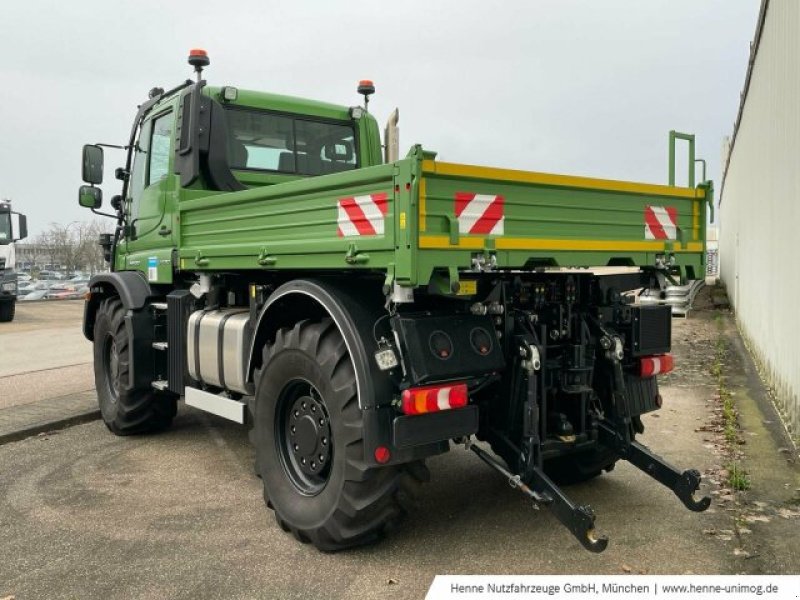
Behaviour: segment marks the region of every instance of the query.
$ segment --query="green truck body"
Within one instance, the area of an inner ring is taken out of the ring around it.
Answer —
[[[169,261],[173,246],[178,248],[180,270],[251,269],[365,269],[386,271],[387,279],[404,286],[427,285],[436,270],[452,273],[472,269],[475,254],[493,255],[498,268],[520,268],[533,263],[543,266],[574,267],[618,265],[653,266],[666,257],[691,280],[705,272],[706,209],[714,194],[709,181],[693,189],[436,162],[434,153],[413,146],[407,157],[389,164],[377,164],[381,154],[363,140],[360,164],[369,165],[350,171],[304,179],[239,171],[233,172],[252,189],[218,194],[179,186],[177,175],[170,174],[142,192],[139,238],[118,255],[118,269],[139,268],[148,273],[148,259],[158,256],[160,266],[155,281],[170,284],[173,271]],[[387,194],[382,233],[339,236],[339,203],[344,199],[372,194]],[[470,233],[461,229],[456,211],[457,194],[482,194],[502,197],[503,232]],[[676,234],[669,239],[647,239],[646,209],[650,206],[672,208],[676,215]],[[240,91],[239,100],[250,108],[285,111],[293,99]],[[295,108],[323,118],[349,119],[348,109],[297,100]],[[368,114],[356,121],[360,139],[365,140],[378,128]]]
[[[586,549],[601,552],[608,541],[595,534],[592,509],[572,503],[553,480],[587,480],[625,458],[668,487],[693,511],[708,508],[708,498],[693,498],[701,479],[696,471],[678,471],[634,439],[644,431],[640,416],[662,406],[655,375],[671,370],[669,307],[640,307],[627,292],[675,278],[693,279],[704,275],[707,210],[714,198],[710,180],[694,186],[694,137],[670,133],[670,183],[674,183],[674,140],[686,139],[690,146],[690,187],[645,184],[439,162],[435,153],[414,145],[405,158],[396,157],[394,124],[387,125],[384,155],[377,123],[366,109],[373,84],[361,81],[366,107],[345,107],[229,87],[209,87],[199,78],[208,56],[193,50],[189,59],[199,76],[167,92],[156,87],[138,112],[131,132],[126,167],[117,170],[124,192],[111,201],[118,224],[116,235],[100,238],[113,272],[93,278],[84,321],[85,336],[94,342],[96,383],[103,421],[116,434],[130,434],[167,427],[174,416],[176,400],[251,426],[265,497],[282,528],[326,551],[374,541],[407,510],[403,501],[426,475],[423,459],[447,450],[457,439],[539,504],[550,507]],[[101,206],[102,148],[85,146],[80,204],[96,211]],[[472,435],[489,442],[497,457],[470,442]]]

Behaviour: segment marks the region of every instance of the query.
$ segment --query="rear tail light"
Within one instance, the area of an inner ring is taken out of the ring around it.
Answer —
[[[665,374],[671,372],[674,367],[674,360],[672,354],[665,354],[656,356],[644,357],[640,359],[640,373],[641,377],[649,377],[660,374]]]
[[[412,388],[403,391],[401,397],[401,408],[403,413],[407,415],[415,415],[463,407],[467,405],[468,397],[467,384],[457,384],[441,385]]]

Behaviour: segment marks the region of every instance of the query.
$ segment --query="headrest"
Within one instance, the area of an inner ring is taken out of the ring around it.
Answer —
[[[326,144],[323,149],[325,158],[332,161],[340,161],[349,162],[353,159],[354,153],[352,144],[350,142],[342,141]]]

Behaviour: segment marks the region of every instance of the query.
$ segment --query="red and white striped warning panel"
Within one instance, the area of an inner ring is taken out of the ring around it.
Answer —
[[[338,237],[349,237],[383,235],[385,230],[385,216],[387,212],[388,193],[377,193],[345,198],[338,200]]]
[[[644,213],[645,226],[644,231],[645,239],[669,240],[673,240],[677,239],[677,211],[675,207],[652,206],[646,206]]]
[[[477,234],[504,235],[504,197],[497,195],[456,192],[455,197],[455,212],[459,225],[459,234]]]

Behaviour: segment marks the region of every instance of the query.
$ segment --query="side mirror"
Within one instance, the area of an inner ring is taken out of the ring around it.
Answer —
[[[122,206],[122,199],[121,195],[118,194],[111,197],[110,204],[113,209],[118,212],[121,210]]]
[[[15,241],[21,240],[27,238],[28,234],[27,229],[27,220],[26,215],[21,214],[17,213],[18,220],[17,229],[17,236],[15,237]]]
[[[102,203],[102,189],[91,186],[81,186],[79,190],[79,204],[83,207],[93,209],[97,209],[101,207]]]
[[[87,144],[83,146],[82,173],[82,178],[84,182],[94,185],[103,183],[103,149],[99,146]]]

